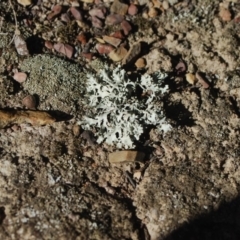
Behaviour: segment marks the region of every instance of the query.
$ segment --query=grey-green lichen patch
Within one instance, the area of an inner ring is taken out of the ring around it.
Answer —
[[[37,94],[40,101],[41,107],[46,109],[66,111],[68,113],[74,113],[75,110],[78,109],[82,101],[86,76],[84,69],[81,65],[74,63],[52,56],[44,54],[46,55],[38,55],[25,59],[20,66],[21,71],[28,73],[28,77],[26,81],[23,85],[24,89],[28,91],[31,94]]]

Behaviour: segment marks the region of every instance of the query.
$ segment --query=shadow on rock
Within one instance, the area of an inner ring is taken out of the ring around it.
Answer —
[[[202,216],[189,223],[184,225],[178,229],[168,236],[165,240],[240,240],[240,223],[239,219],[240,213],[240,196],[238,198],[228,203],[223,204],[218,210]]]

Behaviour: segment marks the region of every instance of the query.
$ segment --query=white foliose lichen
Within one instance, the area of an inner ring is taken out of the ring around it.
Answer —
[[[89,130],[96,129],[97,143],[101,143],[104,141],[110,145],[116,145],[117,148],[134,148],[134,142],[138,140],[147,126],[152,125],[156,126],[161,131],[165,133],[171,129],[171,125],[167,123],[161,104],[158,102],[164,93],[168,92],[168,86],[164,84],[164,79],[168,76],[165,73],[157,72],[152,75],[145,74],[141,76],[141,78],[134,82],[130,80],[125,70],[119,66],[112,70],[106,67],[98,72],[98,74],[89,74],[86,84],[86,102],[89,108],[87,115],[79,122],[85,130]],[[137,96],[137,89],[140,89],[141,96]]]

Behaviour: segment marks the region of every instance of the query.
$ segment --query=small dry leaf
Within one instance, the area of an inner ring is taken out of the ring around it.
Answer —
[[[18,110],[14,110],[10,109],[12,110],[0,110],[0,129],[14,124],[29,123],[33,125],[43,125],[50,124],[56,121],[56,119],[52,117],[49,113],[40,111],[32,111],[30,110],[26,111]]]
[[[122,60],[127,54],[127,51],[124,47],[120,46],[119,48],[112,51],[107,55],[115,62],[118,62]]]
[[[25,81],[27,77],[27,74],[23,72],[16,72],[13,77],[14,79],[15,80],[20,83],[26,82]]]
[[[29,53],[28,48],[27,50],[27,45],[25,41],[22,37],[21,35],[16,35],[14,38],[14,43],[17,51],[19,55],[28,55]]]

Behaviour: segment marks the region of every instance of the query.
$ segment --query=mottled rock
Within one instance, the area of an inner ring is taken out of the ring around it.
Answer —
[[[52,9],[51,13],[48,14],[47,19],[50,20],[51,20],[58,16],[62,11],[62,6],[60,5],[55,5]]]
[[[67,44],[59,43],[55,43],[57,44],[53,44],[55,45],[53,46],[56,51],[63,54],[69,58],[72,58],[74,50],[74,49],[71,45]]]
[[[35,95],[30,95],[26,96],[24,99],[23,97],[22,104],[29,109],[36,109],[37,102],[35,97],[33,96]]]
[[[133,16],[137,14],[138,12],[138,7],[134,4],[131,3],[128,9],[128,14]]]
[[[125,18],[121,15],[117,14],[111,14],[107,16],[105,22],[106,25],[111,25],[109,26],[121,23],[124,19]]]
[[[98,18],[94,16],[91,17],[92,25],[97,28],[102,28],[103,26],[103,22]]]
[[[114,0],[113,4],[111,5],[110,12],[112,13],[116,13],[120,15],[125,15],[127,13],[128,9],[128,5],[119,1],[120,0]]]
[[[132,28],[129,22],[125,20],[124,19],[121,23],[121,26],[125,35],[128,35],[129,33],[132,29]]]
[[[105,12],[103,8],[94,8],[90,10],[89,13],[90,16],[94,16],[98,18],[103,19],[105,18],[104,14]]]
[[[76,20],[78,20],[82,21],[83,17],[82,18],[82,14],[80,10],[74,7],[71,7],[70,10],[71,13]]]
[[[115,49],[113,48],[115,47],[110,46],[112,45],[107,44],[97,43],[96,46],[97,51],[101,54],[108,54]]]
[[[17,51],[19,55],[28,55],[29,53],[26,42],[21,35],[16,35],[14,38],[14,44]]]

